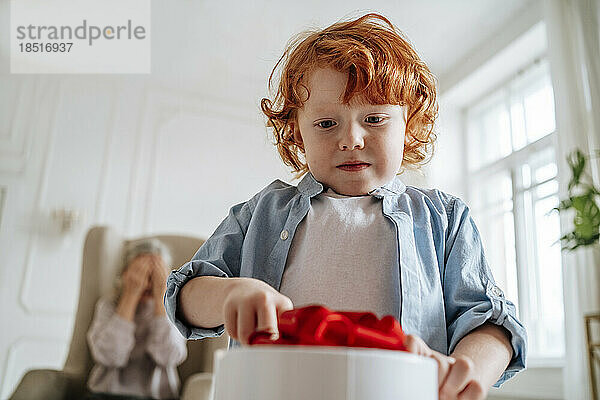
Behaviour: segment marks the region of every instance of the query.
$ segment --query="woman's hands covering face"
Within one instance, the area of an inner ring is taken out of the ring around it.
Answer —
[[[150,255],[149,263],[151,264],[150,270],[151,272],[151,284],[152,296],[156,302],[162,304],[164,295],[166,290],[166,283],[168,275],[167,269],[161,256],[152,254],[154,255]]]
[[[123,289],[124,294],[131,295],[139,300],[143,297],[150,296],[156,301],[161,303],[166,289],[166,282],[168,274],[162,257],[156,254],[143,254],[136,257],[122,275]]]
[[[140,255],[131,261],[129,265],[121,276],[123,288],[122,290],[124,295],[129,295],[139,300],[147,289],[150,283],[151,264],[149,261],[148,255]]]

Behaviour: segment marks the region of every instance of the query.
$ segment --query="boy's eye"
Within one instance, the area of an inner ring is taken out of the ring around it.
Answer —
[[[383,121],[383,117],[379,116],[367,116],[369,117],[365,118],[365,122],[369,123],[370,124],[377,124]]]
[[[321,128],[326,129],[333,127],[335,124],[335,122],[331,120],[323,120],[325,121],[318,122],[317,125],[318,126]]]

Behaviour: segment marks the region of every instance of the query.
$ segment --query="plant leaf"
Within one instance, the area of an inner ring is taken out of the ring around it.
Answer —
[[[589,192],[583,195],[572,198],[572,205],[576,212],[574,219],[575,228],[573,232],[578,242],[584,244],[591,244],[597,238],[600,231],[600,208],[595,203],[593,193]]]
[[[567,161],[572,171],[573,176],[568,186],[568,190],[570,190],[575,186],[579,184],[581,180],[581,177],[585,169],[586,161],[585,157],[581,150],[577,149],[568,156]]]

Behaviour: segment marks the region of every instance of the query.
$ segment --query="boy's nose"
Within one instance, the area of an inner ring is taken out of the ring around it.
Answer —
[[[342,134],[342,136],[339,141],[339,146],[340,150],[356,149],[360,149],[364,148],[364,133],[361,127],[354,126],[354,124],[350,124],[347,128]]]

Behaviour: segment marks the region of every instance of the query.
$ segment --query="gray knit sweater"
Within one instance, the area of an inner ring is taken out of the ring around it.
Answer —
[[[133,323],[116,314],[116,305],[111,297],[103,297],[97,302],[94,318],[87,335],[88,344],[95,363],[88,380],[88,388],[95,393],[105,393],[140,396],[158,399],[172,399],[178,397],[179,387],[179,380],[176,367],[187,358],[186,341],[165,316],[155,316],[153,312],[153,300],[139,303]]]

